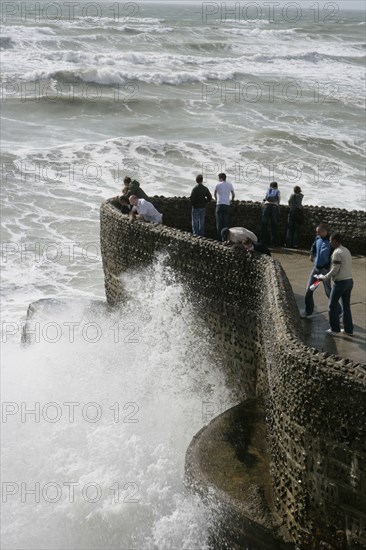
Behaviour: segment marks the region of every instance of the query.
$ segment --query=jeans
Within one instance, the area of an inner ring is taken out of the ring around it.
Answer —
[[[203,237],[204,235],[205,217],[205,208],[192,208],[192,234],[195,236],[199,236]]]
[[[354,330],[350,304],[351,293],[353,286],[353,280],[350,279],[334,282],[330,295],[329,306],[329,319],[332,332],[340,332],[339,307],[340,309],[339,301],[341,298],[343,307],[343,323],[345,332],[352,335]]]
[[[307,285],[305,299],[305,309],[306,315],[312,315],[314,310],[314,297],[313,299],[314,291],[310,291],[310,287],[317,279],[313,276],[316,274],[323,274],[323,275],[327,274],[329,270],[326,268],[318,269],[314,267],[310,275]],[[325,292],[329,299],[331,292],[331,287],[329,283],[325,281],[323,284]],[[341,309],[339,305],[338,317],[341,313]]]
[[[229,227],[229,218],[230,206],[221,204],[216,206],[215,216],[216,218],[217,235],[217,239],[220,241],[222,240],[222,236],[221,233],[222,229]]]
[[[297,247],[298,245],[298,240],[299,228],[300,226],[295,220],[294,214],[290,212],[288,219],[287,235],[286,240],[287,247],[291,248],[293,247]]]
[[[263,207],[261,229],[261,242],[268,245],[269,243],[268,226],[270,220],[271,222],[272,246],[277,246],[278,242],[278,238],[277,233],[279,217],[279,209],[277,205],[273,204],[268,204]]]

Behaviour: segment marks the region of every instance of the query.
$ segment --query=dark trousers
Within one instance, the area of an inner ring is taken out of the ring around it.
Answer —
[[[263,207],[262,215],[261,232],[261,241],[265,244],[269,245],[269,241],[268,228],[269,222],[271,222],[272,246],[277,246],[278,242],[278,229],[279,213],[279,209],[277,205],[273,204],[268,204]]]
[[[229,220],[230,206],[228,205],[221,205],[221,204],[216,206],[215,217],[216,217],[217,237],[217,238],[220,242],[222,239],[222,234],[221,236],[222,229],[229,227]]]
[[[310,290],[310,286],[314,284],[317,280],[313,275],[320,274],[324,275],[327,274],[329,270],[328,268],[318,269],[314,267],[310,275],[307,285],[305,297],[305,307],[306,315],[312,315],[314,310],[314,291]],[[329,299],[331,292],[331,287],[328,282],[324,282],[323,284],[325,293]],[[341,313],[341,309],[339,306],[338,317]]]
[[[340,332],[339,307],[340,309],[339,301],[341,298],[343,307],[343,323],[345,332],[352,335],[354,329],[350,305],[351,293],[353,286],[353,279],[348,279],[346,280],[334,282],[331,291],[329,303],[329,319],[332,332]]]
[[[300,225],[295,221],[295,217],[293,213],[290,212],[288,219],[287,233],[286,242],[287,247],[291,248],[293,247],[297,247],[298,245],[298,238]]]

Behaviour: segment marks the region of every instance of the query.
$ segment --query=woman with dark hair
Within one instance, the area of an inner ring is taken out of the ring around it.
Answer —
[[[302,203],[304,196],[299,186],[295,186],[293,194],[290,197],[288,202],[290,207],[289,211],[287,231],[286,246],[290,248],[298,248],[298,242],[299,230],[304,221],[304,213]]]
[[[272,246],[278,246],[278,227],[279,215],[280,193],[277,182],[272,182],[266,194],[262,213],[261,234],[261,242],[267,245],[269,244],[268,228],[269,220],[271,223],[271,240]]]

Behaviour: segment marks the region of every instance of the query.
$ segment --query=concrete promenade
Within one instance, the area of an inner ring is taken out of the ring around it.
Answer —
[[[366,357],[366,261],[365,257],[355,256],[353,260],[353,266],[354,286],[351,298],[351,309],[355,328],[354,337],[326,335],[326,331],[329,327],[327,307],[328,301],[322,286],[315,291],[314,298],[315,306],[314,317],[302,320],[305,341],[308,346],[314,347],[319,350],[350,359],[358,363],[366,363]],[[309,252],[300,250],[289,250],[285,248],[278,248],[273,253],[273,257],[280,261],[291,284],[300,313],[304,310],[304,300],[306,285],[312,268],[312,264],[309,259]]]

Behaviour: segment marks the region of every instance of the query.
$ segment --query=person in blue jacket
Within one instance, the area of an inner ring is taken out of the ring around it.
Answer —
[[[311,272],[307,285],[305,300],[305,311],[302,315],[303,318],[308,318],[313,315],[314,307],[314,299],[313,297],[314,291],[310,288],[318,278],[313,275],[320,275],[318,274],[326,275],[329,271],[330,267],[331,247],[327,225],[320,223],[316,229],[316,238],[312,245],[310,253],[310,261],[313,262],[314,266]],[[329,298],[331,291],[331,287],[328,281],[324,281],[324,289],[327,296]]]
[[[268,227],[270,221],[271,223],[271,243],[273,247],[277,247],[278,243],[278,234],[279,212],[279,207],[281,196],[277,182],[272,182],[266,194],[263,204],[261,227],[261,242],[267,245],[269,244],[269,240]]]

